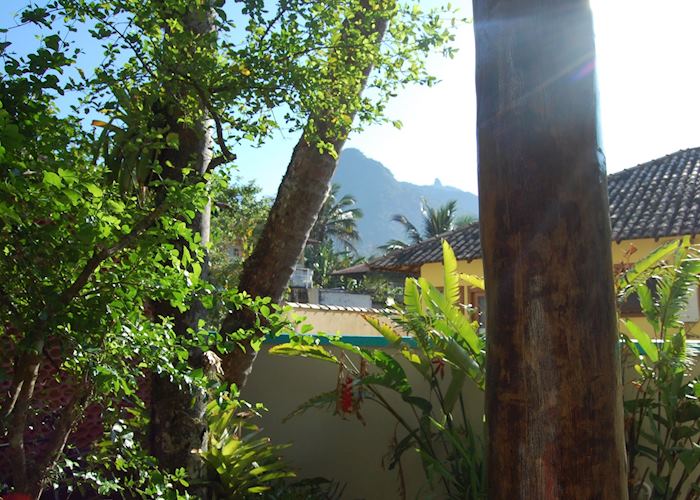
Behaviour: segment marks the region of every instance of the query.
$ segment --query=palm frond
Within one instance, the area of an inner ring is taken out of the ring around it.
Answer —
[[[394,251],[406,248],[411,245],[405,242],[400,240],[393,239],[382,245],[377,247],[381,252],[385,254]]]
[[[403,226],[406,233],[412,243],[413,244],[421,242],[423,238],[422,237],[419,231],[413,223],[405,216],[401,214],[396,214],[392,216],[391,220],[399,223]]]

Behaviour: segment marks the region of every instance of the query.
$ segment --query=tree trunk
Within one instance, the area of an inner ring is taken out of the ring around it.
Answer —
[[[273,302],[279,303],[321,208],[329,191],[331,179],[336,167],[336,160],[328,153],[320,153],[314,141],[310,141],[303,135],[297,144],[260,238],[252,254],[245,262],[239,284],[239,290],[248,292],[251,296],[271,297]],[[251,370],[256,354],[249,340],[241,342],[243,348],[223,357],[223,368],[227,381],[243,386]],[[255,316],[247,309],[227,316],[221,330],[226,333],[235,331],[240,328],[249,329],[254,327]],[[332,141],[336,151],[341,151],[346,137]]]
[[[349,128],[339,130],[334,124],[338,117],[327,112],[321,115],[312,116],[311,122],[316,130],[315,134],[304,133],[297,144],[260,238],[252,254],[246,261],[240,278],[239,289],[247,292],[252,296],[268,296],[276,303],[280,302],[284,291],[330,189],[331,180],[338,161],[327,152],[320,152],[317,146],[318,138],[333,145],[335,152],[339,154],[348,136]],[[256,354],[251,347],[250,340],[241,343],[243,349],[236,350],[223,358],[223,368],[227,381],[243,386],[251,370]],[[372,12],[369,2],[361,1],[363,11],[357,12],[354,19],[346,21],[340,38],[349,38],[348,32],[358,30],[365,39],[376,34],[376,48],[380,45],[389,21],[382,16],[371,20],[367,14]],[[254,329],[254,317],[251,311],[245,310],[228,315],[223,324],[222,333],[229,333],[241,328]],[[338,96],[339,104],[335,109],[346,109],[349,102],[363,92],[373,64],[369,63],[359,73],[355,96]],[[343,59],[348,65],[353,64],[354,48],[348,48]],[[341,79],[347,69],[341,60],[338,67]],[[350,120],[354,119],[355,112],[351,111]]]
[[[178,385],[165,376],[153,373],[151,393],[150,453],[157,458],[160,466],[171,471],[181,467],[186,469],[191,480],[203,479],[205,472],[201,458],[191,450],[204,447],[206,439],[206,423],[204,419],[206,396],[202,391]],[[173,99],[166,110],[170,131],[177,133],[179,146],[177,150],[166,150],[161,159],[164,169],[164,176],[182,181],[182,169],[191,167],[202,176],[208,171],[212,156],[212,124],[205,118],[191,126],[182,125],[177,99]],[[159,302],[152,305],[156,316],[168,316],[174,318],[174,330],[179,335],[187,335],[188,328],[197,328],[198,321],[207,312],[197,301],[184,313],[166,303]],[[210,33],[215,29],[210,8],[205,3],[191,11],[184,21],[187,28],[198,34]],[[200,234],[202,246],[207,247],[210,237],[211,203],[208,203],[202,212],[197,215],[191,225],[192,230]],[[203,368],[202,351],[189,352],[189,361],[192,368]],[[205,280],[208,275],[208,255],[205,255],[200,278]],[[206,104],[202,102],[202,110]]]
[[[611,239],[604,158],[598,144],[597,111],[592,18],[587,0],[525,0],[517,2],[474,0],[477,76],[480,219],[487,294],[487,357],[488,497],[492,499],[627,499],[618,344],[611,263]]]
[[[206,434],[206,425],[203,417],[206,404],[206,396],[200,390],[180,386],[166,377],[155,373],[152,377],[151,405],[150,452],[158,459],[159,465],[170,471],[182,467],[187,469],[190,478],[195,479],[201,478],[204,473],[202,461],[191,451],[203,447]],[[179,130],[180,147],[171,163],[177,167],[181,162],[185,166],[194,164],[199,173],[205,173],[211,158],[211,138],[210,129],[204,122],[199,130]],[[190,309],[184,313],[166,303],[161,302],[154,304],[155,316],[168,316],[174,319],[174,330],[179,335],[187,335],[188,328],[197,328],[198,321],[206,313],[199,303],[191,304]],[[210,216],[210,204],[200,213],[192,223],[192,230],[201,234],[203,246],[209,242]],[[202,352],[190,352],[190,365],[194,368],[202,367]],[[205,261],[202,265],[201,279],[205,279],[208,272],[208,261],[205,256]]]

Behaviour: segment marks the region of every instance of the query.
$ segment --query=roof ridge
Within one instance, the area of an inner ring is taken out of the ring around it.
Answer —
[[[693,151],[698,151],[700,154],[700,146],[697,147],[680,149],[672,153],[667,154],[661,157],[629,167],[617,172],[607,175],[608,179],[613,178],[620,177],[634,170],[639,168],[648,166],[652,166],[656,163],[666,159],[670,157],[674,157],[682,153]]]

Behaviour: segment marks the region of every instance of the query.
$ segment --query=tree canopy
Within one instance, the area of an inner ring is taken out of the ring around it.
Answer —
[[[170,472],[157,475],[165,483],[179,480],[171,495],[186,491],[183,460],[165,450],[148,449],[146,435],[168,418],[162,407],[187,414],[165,397],[169,391],[183,393],[180,403],[191,401],[189,387],[203,390],[212,384],[207,354],[234,351],[243,338],[250,337],[247,346],[258,346],[260,337],[280,327],[278,311],[266,297],[213,287],[209,282],[209,204],[228,189],[213,169],[235,162],[236,147],[245,142],[264,144],[275,130],[304,130],[304,139],[311,149],[336,158],[336,139],[365,124],[388,120],[383,113],[386,100],[407,82],[434,83],[423,66],[424,55],[441,46],[449,56],[451,35],[439,12],[424,12],[416,5],[383,0],[286,1],[273,4],[252,0],[232,4],[219,0],[50,0],[23,8],[15,26],[2,28],[0,95],[0,217],[0,320],[15,356],[4,365],[10,397],[3,401],[0,427],[13,455],[12,483],[37,498],[60,462],[71,434],[91,403],[102,405],[104,427],[126,438],[110,441],[128,461],[120,466],[133,472],[104,484],[152,499],[159,487],[145,472],[166,467]],[[70,400],[55,407],[44,405],[36,385],[48,375],[73,391]],[[246,328],[225,330],[219,317],[201,311],[223,302],[227,311],[246,308],[253,316]],[[146,378],[161,385],[153,393],[150,424],[137,388]],[[200,437],[199,428],[173,425],[182,436],[181,452],[188,456]],[[40,449],[25,442],[25,431],[34,425],[44,429],[46,448]],[[31,28],[39,39],[37,47],[22,44],[18,30]],[[383,38],[367,28],[381,21],[389,24]],[[108,473],[99,458],[80,467]]]
[[[392,216],[391,220],[402,225],[408,238],[408,242],[401,240],[391,240],[378,248],[386,252],[401,249],[414,244],[419,243],[425,239],[437,236],[454,229],[468,225],[477,221],[474,217],[466,215],[457,216],[457,201],[451,200],[438,207],[432,207],[425,199],[421,199],[422,231],[403,214],[396,214]]]

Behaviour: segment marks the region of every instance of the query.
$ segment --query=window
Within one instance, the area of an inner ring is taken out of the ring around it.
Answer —
[[[486,296],[484,291],[476,288],[470,288],[469,299],[469,303],[474,309],[472,320],[478,321],[481,331],[485,330],[487,307]]]

